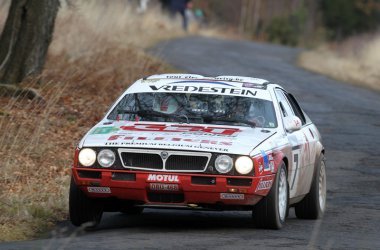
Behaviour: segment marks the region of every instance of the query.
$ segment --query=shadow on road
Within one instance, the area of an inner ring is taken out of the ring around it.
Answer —
[[[128,215],[120,213],[104,213],[101,223],[94,229],[86,230],[82,228],[73,227],[69,221],[62,222],[50,235],[46,235],[46,238],[55,237],[68,237],[73,234],[81,235],[99,233],[106,231],[120,230],[128,231],[132,229],[147,233],[164,232],[172,232],[193,231],[197,232],[200,230],[205,231],[209,230],[218,231],[247,229],[254,230],[263,230],[261,229],[256,229],[253,223],[250,211],[243,211],[239,212],[233,211],[199,211],[183,210],[161,209],[145,209],[143,214],[139,215]],[[287,220],[287,224],[293,224],[297,221],[292,210]]]

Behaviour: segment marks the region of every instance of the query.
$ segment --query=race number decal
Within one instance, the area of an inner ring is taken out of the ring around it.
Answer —
[[[297,175],[298,170],[299,166],[299,162],[300,156],[301,151],[299,147],[297,148],[292,151],[293,159],[293,168],[295,168],[293,177],[291,185],[291,191],[294,187],[295,181],[298,176]]]

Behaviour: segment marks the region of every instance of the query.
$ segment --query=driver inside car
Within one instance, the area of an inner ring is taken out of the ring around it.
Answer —
[[[154,98],[153,105],[153,110],[157,112],[168,114],[173,114],[179,111],[179,106],[178,102],[172,95],[164,94],[156,94]]]

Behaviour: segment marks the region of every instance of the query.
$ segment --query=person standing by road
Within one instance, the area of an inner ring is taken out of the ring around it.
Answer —
[[[137,12],[140,13],[145,13],[147,9],[148,4],[150,0],[140,0],[139,3],[139,7],[138,5]]]
[[[188,28],[188,19],[186,13],[187,5],[189,4],[190,0],[171,0],[171,11],[173,16],[174,16],[178,13],[180,13],[181,16],[183,21],[183,28],[186,32]]]

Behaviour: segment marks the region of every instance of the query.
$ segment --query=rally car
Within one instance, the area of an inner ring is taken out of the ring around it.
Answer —
[[[276,229],[283,227],[290,206],[294,206],[296,217],[304,219],[318,219],[324,214],[326,203],[326,174],[324,150],[318,130],[299,105],[294,97],[280,86],[262,79],[236,76],[205,77],[200,75],[175,74],[155,75],[138,80],[123,93],[99,123],[89,130],[80,142],[76,150],[70,188],[69,208],[71,222],[76,226],[84,224],[92,227],[98,224],[104,211],[117,211],[129,214],[142,213],[144,208],[179,208],[217,210],[252,210],[253,222],[257,227]]]

